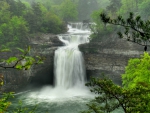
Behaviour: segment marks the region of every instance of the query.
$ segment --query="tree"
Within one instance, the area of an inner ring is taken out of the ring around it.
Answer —
[[[17,45],[21,47],[24,47],[26,42],[27,42],[27,39],[28,29],[26,21],[21,17],[14,16],[6,23],[2,23],[0,26],[0,41],[1,47],[5,45],[5,46],[9,47],[13,47]]]
[[[145,84],[150,84],[150,75],[149,77],[150,73],[150,57],[148,53],[146,51],[143,56],[142,54],[141,57],[142,58],[138,58],[130,59],[128,62],[128,64],[125,69],[125,73],[123,75],[122,73],[123,86],[127,88],[132,88],[136,87],[137,84],[140,83],[142,84],[143,82],[143,86]]]
[[[4,1],[0,1],[0,18],[1,16],[0,21],[0,25],[3,23],[7,23],[11,17],[11,12],[9,10],[10,7],[8,3]]]
[[[120,86],[114,84],[110,79],[106,78],[101,79],[99,78],[91,78],[90,82],[86,84],[87,86],[91,88],[91,92],[95,93],[97,95],[94,100],[93,100],[88,104],[87,105],[89,109],[88,110],[83,112],[84,113],[109,113],[114,111],[118,109],[125,112],[126,113],[146,113],[150,112],[150,104],[149,100],[150,98],[149,93],[150,95],[150,89],[149,91],[150,86],[146,86],[142,84],[137,84],[136,87],[132,88],[133,89],[124,88]]]
[[[45,13],[44,17],[43,15],[44,19],[42,23],[41,30],[41,32],[49,33],[53,33],[56,34],[61,33],[67,31],[67,29],[65,29],[65,25],[63,21],[56,15],[51,12],[46,12],[48,13]]]
[[[65,21],[72,21],[77,19],[78,12],[77,11],[77,7],[73,2],[72,0],[65,0],[61,3],[60,8],[61,11],[60,14],[61,12],[60,17]]]
[[[93,101],[88,104],[88,106],[89,110],[86,112],[82,112],[85,113],[94,113],[92,112],[99,113],[109,113],[115,110],[115,109],[122,108],[122,110],[126,113],[149,113],[150,111],[150,101],[149,103],[150,95],[150,82],[149,77],[150,73],[149,71],[150,65],[149,60],[150,62],[150,57],[148,53],[145,52],[144,54],[141,58],[137,58],[129,60],[129,64],[126,68],[125,73],[122,78],[123,82],[123,87],[114,84],[111,80],[108,79],[92,78],[91,81],[86,85],[92,88],[91,91],[98,95]],[[149,41],[150,35],[148,31],[150,30],[149,27],[150,22],[148,21],[144,21],[139,17],[141,16],[134,17],[133,13],[130,13],[130,17],[125,20],[120,16],[119,15],[117,19],[111,19],[103,13],[101,15],[100,13],[101,20],[106,24],[110,24],[123,26],[125,28],[125,32],[124,33],[120,32],[118,34],[121,38],[126,37],[128,41],[132,41],[133,42],[141,45],[145,47],[145,51],[146,51],[147,44]]]
[[[129,12],[138,12],[138,6],[139,0],[121,0],[122,6],[120,8],[119,14],[125,15],[123,16],[126,17]]]
[[[149,34],[150,28],[150,22],[149,20],[143,21],[140,16],[136,16],[135,18],[133,13],[130,13],[129,17],[125,20],[122,16],[119,16],[115,19],[109,19],[111,18],[105,15],[107,14],[101,13],[100,16],[101,20],[106,24],[118,25],[124,27],[125,29],[126,30],[122,33],[123,32],[118,32],[119,37],[121,38],[125,38],[129,41],[136,43],[142,46],[144,46],[144,50],[147,51],[147,46],[149,46],[148,44],[150,40],[150,32]]]
[[[6,0],[6,1],[9,5],[10,6],[9,11],[13,13],[11,14],[17,16],[22,16],[25,12],[26,11],[26,7],[24,3],[23,4],[20,0],[14,1],[16,0]]]
[[[106,8],[109,12],[110,10],[110,12],[113,18],[114,17],[115,17],[118,10],[120,9],[121,5],[122,5],[120,0],[110,0],[110,6],[109,4]]]
[[[150,4],[150,0],[144,0],[143,2],[138,5],[139,9],[139,14],[140,14],[142,18],[146,19],[150,19],[150,11],[149,13],[150,7],[149,9]]]

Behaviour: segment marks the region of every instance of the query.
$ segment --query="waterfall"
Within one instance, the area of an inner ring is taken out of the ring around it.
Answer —
[[[71,24],[73,25],[73,26],[69,26],[68,25],[69,31],[65,34],[59,34],[58,36],[60,41],[64,42],[64,46],[60,47],[55,51],[54,62],[55,83],[55,87],[54,87],[50,85],[41,87],[42,88],[37,88],[32,90],[31,86],[31,90],[20,92],[15,95],[15,97],[17,97],[15,101],[13,100],[11,101],[16,102],[11,106],[9,107],[10,111],[14,110],[18,104],[14,104],[16,103],[20,100],[22,100],[23,105],[27,105],[33,110],[38,103],[38,109],[35,109],[35,112],[38,113],[48,112],[49,113],[75,113],[83,111],[87,108],[86,103],[87,103],[92,100],[96,96],[98,96],[90,92],[89,88],[85,86],[86,78],[85,68],[84,61],[82,54],[83,53],[79,51],[78,45],[80,44],[87,43],[89,42],[88,38],[90,34],[91,34],[89,30],[85,29],[83,31],[83,26],[78,23]],[[75,28],[77,27],[72,27],[74,26],[80,26],[82,27]]]
[[[59,40],[63,42],[65,46],[61,47],[60,47],[55,51],[54,62],[54,67],[55,85],[57,87],[62,87],[66,89],[69,88],[73,87],[77,85],[84,85],[86,80],[86,76],[84,62],[83,56],[81,52],[79,50],[78,45],[80,44],[87,43],[89,42],[88,38],[90,34],[90,31],[88,30],[83,30],[75,28],[71,27],[73,26],[68,26],[69,29],[68,34],[62,35],[58,35],[59,39]],[[77,26],[79,26],[79,23],[77,23]],[[82,28],[81,26],[80,28]]]

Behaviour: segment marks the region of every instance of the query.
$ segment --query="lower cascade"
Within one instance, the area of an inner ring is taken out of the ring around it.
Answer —
[[[75,85],[84,84],[85,82],[86,76],[85,78],[85,73],[84,60],[82,54],[79,50],[78,47],[78,43],[69,43],[69,44],[63,47],[61,47],[57,50],[55,51],[54,64],[55,83],[55,87],[60,86],[64,88],[69,88],[75,86]]]

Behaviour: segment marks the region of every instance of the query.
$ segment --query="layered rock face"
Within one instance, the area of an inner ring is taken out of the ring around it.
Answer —
[[[30,70],[24,70],[6,69],[0,69],[0,73],[4,76],[4,85],[1,89],[1,92],[17,91],[17,90],[22,88],[29,84],[41,85],[48,84],[53,84],[53,65],[54,51],[58,48],[56,47],[61,46],[63,45],[61,41],[60,42],[58,38],[56,35],[48,34],[43,34],[41,35],[35,36],[30,39],[31,52],[30,53],[31,56],[36,56],[36,55],[45,57],[44,63],[42,64],[32,66]],[[15,56],[15,54],[13,51],[11,55],[7,54],[7,53],[2,56]]]
[[[84,56],[88,80],[91,76],[98,77],[102,77],[102,73],[103,73],[110,78],[116,83],[121,84],[121,74],[123,74],[128,61],[131,58],[135,58],[140,57],[140,54],[143,54],[144,47],[128,41],[122,39],[118,39],[117,35],[109,35],[108,33],[107,37],[101,37],[93,39],[87,44],[83,44],[79,46],[79,48],[82,52]],[[4,78],[4,85],[2,88],[2,92],[9,91],[15,91],[27,85],[27,84],[42,85],[53,84],[54,72],[53,74],[54,53],[56,49],[60,46],[63,46],[63,44],[58,38],[56,35],[48,34],[42,34],[44,35],[39,35],[34,37],[30,39],[31,51],[30,55],[37,55],[45,57],[45,60],[43,64],[33,66],[30,70],[27,71],[21,70],[20,71],[12,69],[0,69],[0,73],[3,74]]]
[[[81,45],[79,47],[81,51],[82,51],[84,56],[87,73],[88,78],[90,78],[90,76],[101,77],[102,77],[102,74],[104,74],[113,80],[115,83],[120,84],[121,84],[121,74],[123,74],[128,61],[131,58],[136,58],[140,56],[140,54],[143,54],[144,47],[131,42],[127,41],[123,39],[120,39],[116,36],[118,35],[109,35],[108,33],[107,37],[101,37],[94,39],[92,39],[90,43]]]
[[[32,39],[31,42],[33,50],[32,53],[34,55],[38,54],[37,55],[45,57],[44,63],[42,64],[38,64],[40,65],[33,66],[32,71],[33,69],[33,73],[30,79],[31,79],[30,83],[36,85],[44,85],[51,84],[52,86],[53,82],[54,75],[53,71],[54,61],[54,54],[55,50],[60,46],[63,46],[63,43],[60,41],[56,35],[47,34],[43,34],[40,38],[39,36],[39,40],[35,39],[36,40]]]

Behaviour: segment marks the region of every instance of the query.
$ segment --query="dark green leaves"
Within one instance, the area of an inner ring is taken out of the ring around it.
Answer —
[[[100,16],[101,20],[105,23],[108,23],[110,20],[110,18],[105,16],[107,15],[103,13],[101,13]]]
[[[119,35],[119,38],[123,38],[123,34],[120,32],[116,33]]]

